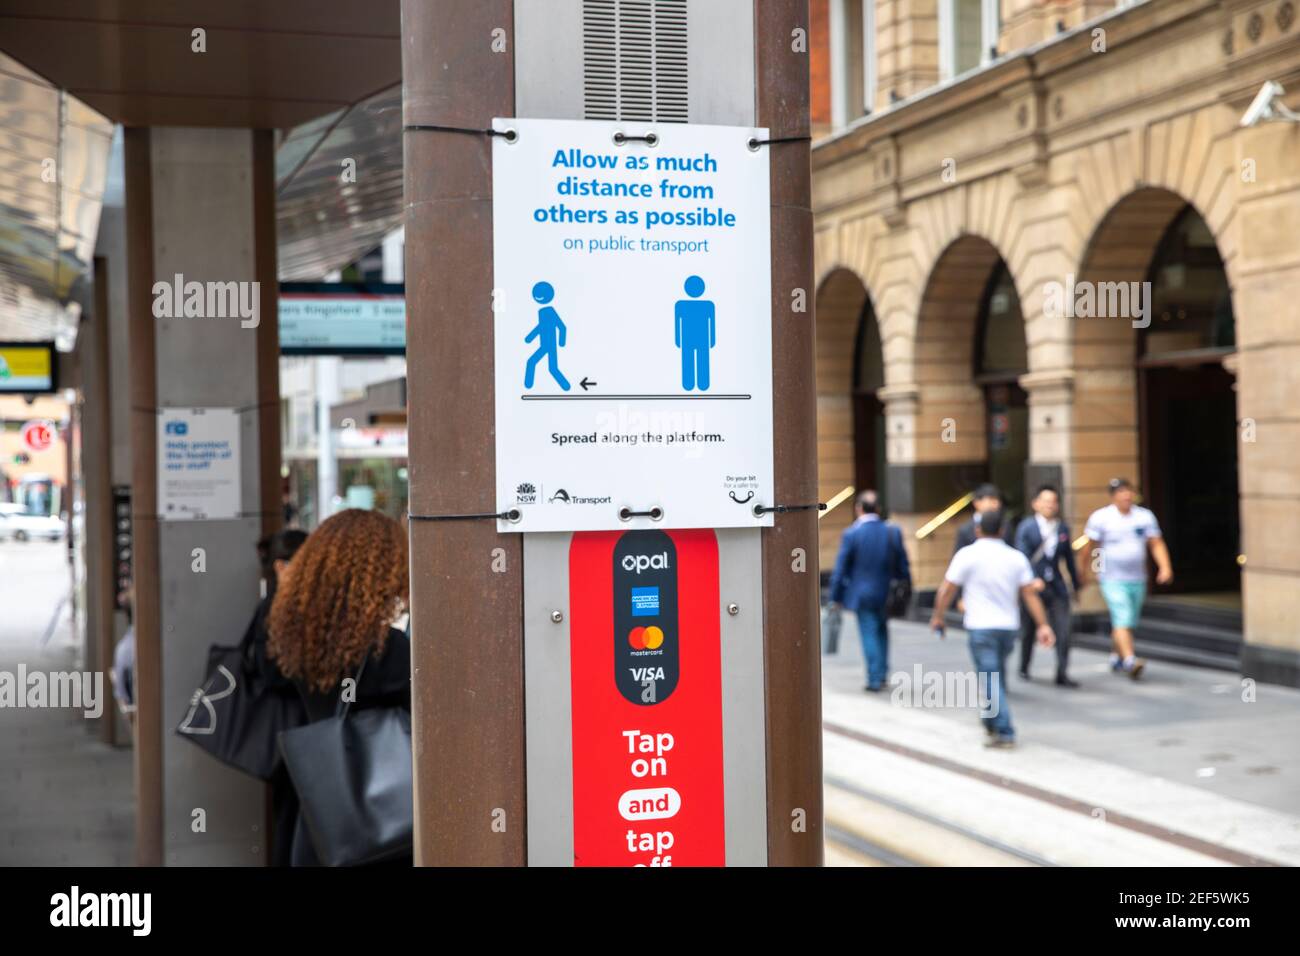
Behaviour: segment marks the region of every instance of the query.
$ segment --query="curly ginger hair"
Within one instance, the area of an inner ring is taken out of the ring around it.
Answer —
[[[347,509],[325,520],[307,539],[281,577],[268,618],[267,653],[286,677],[298,679],[314,690],[330,691],[345,677],[353,676],[370,650],[382,654],[391,624],[405,609],[409,600],[408,547],[405,532],[396,521],[376,511]]]

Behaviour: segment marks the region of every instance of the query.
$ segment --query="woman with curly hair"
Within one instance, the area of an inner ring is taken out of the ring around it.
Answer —
[[[406,534],[396,521],[378,512],[350,508],[327,519],[309,536],[280,577],[267,622],[266,656],[273,667],[298,688],[310,722],[327,718],[335,714],[345,678],[357,679],[351,712],[374,707],[410,707],[410,642],[404,627],[409,596],[409,573]],[[272,785],[278,834],[276,857],[283,859],[283,838],[292,834],[291,865],[312,865],[316,860],[297,810],[296,796],[284,780]],[[285,828],[289,819],[297,820],[292,829]]]

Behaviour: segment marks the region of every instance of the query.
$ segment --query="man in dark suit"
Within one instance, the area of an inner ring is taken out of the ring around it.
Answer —
[[[910,568],[900,528],[881,519],[878,495],[868,489],[859,495],[855,508],[857,519],[844,533],[841,547],[831,579],[831,600],[854,611],[859,625],[866,668],[866,690],[874,692],[884,687],[888,672],[888,635],[885,609],[892,581],[901,580],[911,584]]]
[[[972,505],[975,515],[959,527],[953,550],[953,556],[963,548],[974,543],[977,537],[977,525],[980,514],[1002,508],[1002,497],[999,489],[994,484],[986,483],[977,487],[973,494]],[[1007,522],[1002,537],[1007,544],[1014,546],[1014,535],[1011,522]]]
[[[1042,485],[1036,492],[1032,502],[1034,514],[1021,521],[1015,534],[1015,546],[1029,559],[1035,578],[1032,585],[1039,596],[1056,637],[1057,668],[1055,682],[1059,686],[1074,688],[1078,686],[1067,674],[1070,639],[1070,612],[1071,596],[1064,579],[1064,573],[1068,573],[1076,595],[1082,586],[1074,556],[1069,527],[1060,516],[1060,500],[1058,491],[1052,485]],[[1022,678],[1029,679],[1029,666],[1033,651],[1034,628],[1022,628],[1019,674]]]

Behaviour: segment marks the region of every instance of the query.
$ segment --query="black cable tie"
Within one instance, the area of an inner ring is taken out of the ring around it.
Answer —
[[[646,511],[636,511],[626,507],[620,509],[618,513],[620,520],[627,521],[634,517],[648,517],[656,521],[662,519],[664,513],[662,508],[658,506],[654,506]]]
[[[762,140],[755,137],[751,137],[748,142],[748,146],[751,151],[755,151],[762,146],[795,142],[811,142],[812,136],[793,136],[791,137],[779,137]]]
[[[793,505],[775,505],[771,506],[759,505],[755,505],[753,509],[754,514],[760,517],[766,513],[786,513],[800,511],[812,510],[823,511],[829,506],[825,503],[818,503]]]
[[[432,521],[473,520],[483,520],[492,519],[515,522],[521,519],[521,512],[517,509],[511,509],[498,513],[481,513],[434,515],[428,515],[408,513],[409,520]]]
[[[659,135],[653,132],[642,135],[631,135],[618,131],[613,136],[614,145],[621,146],[628,142],[638,141],[643,142],[652,147],[657,145],[659,141]]]
[[[403,126],[403,131],[426,131],[459,133],[473,135],[498,136],[503,138],[509,143],[515,143],[519,137],[516,129],[497,130],[492,128],[471,128],[426,124],[408,124]]]

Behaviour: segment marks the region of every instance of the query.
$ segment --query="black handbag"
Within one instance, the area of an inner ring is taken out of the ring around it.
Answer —
[[[186,714],[175,729],[176,733],[195,744],[221,762],[263,780],[269,780],[280,766],[279,733],[302,725],[307,719],[303,706],[295,696],[269,687],[258,669],[254,656],[254,638],[259,618],[255,615],[240,643],[236,645],[214,645],[209,648],[206,681],[195,691]]]
[[[341,700],[334,716],[280,734],[280,751],[299,798],[301,816],[320,864],[327,866],[352,866],[393,861],[413,853],[413,794],[410,713],[399,707],[373,708],[350,714],[350,704]],[[357,675],[358,688],[366,661]]]
[[[900,579],[890,580],[888,594],[886,600],[885,610],[887,618],[901,618],[906,616],[910,607],[912,596],[912,588],[910,582]]]
[[[886,618],[901,618],[906,616],[909,612],[912,596],[912,587],[910,581],[904,578],[892,578],[889,583],[885,606]],[[897,533],[897,545],[900,551],[903,547],[901,532],[895,526],[890,528]]]

